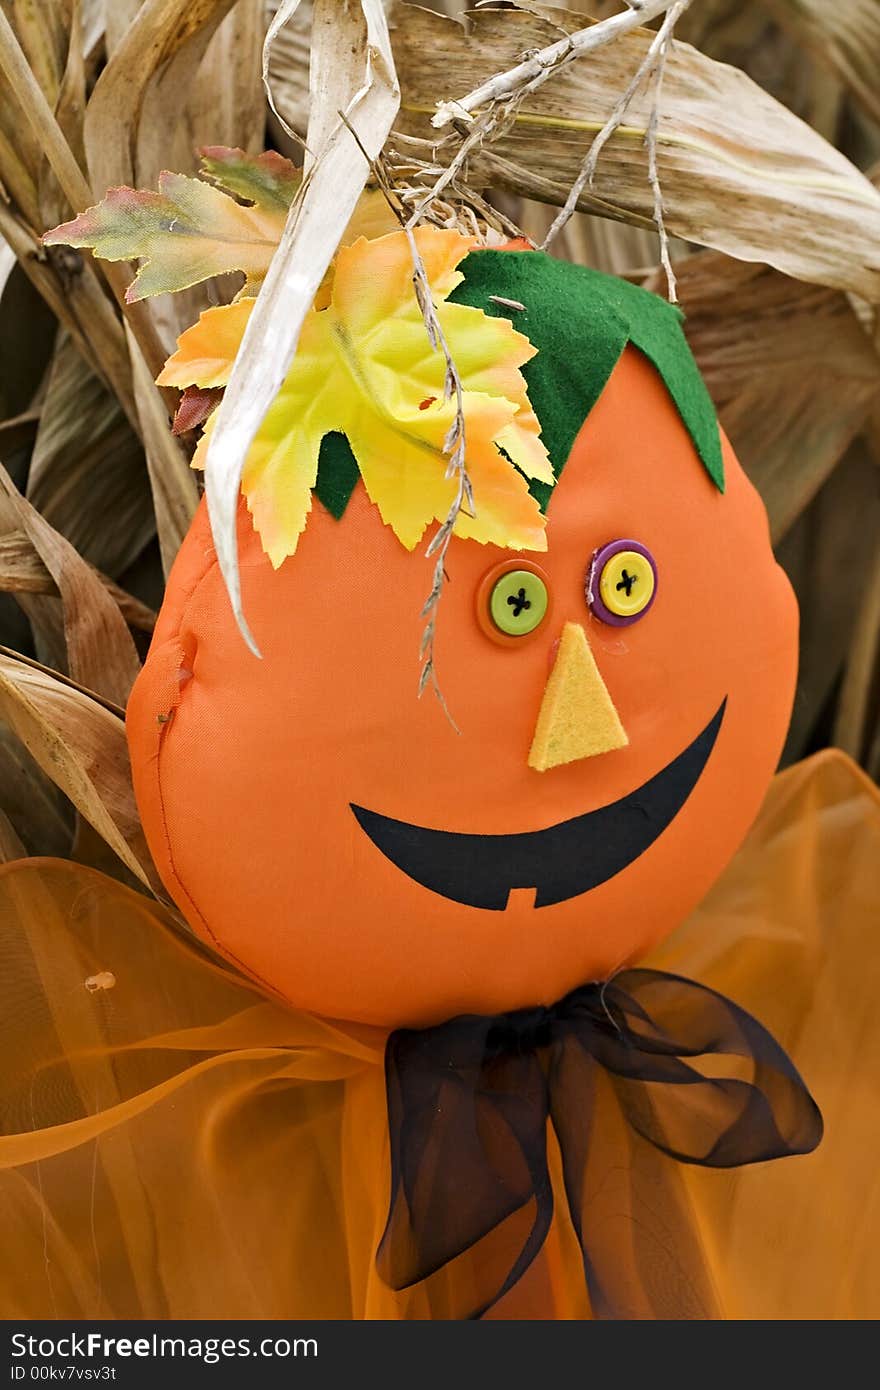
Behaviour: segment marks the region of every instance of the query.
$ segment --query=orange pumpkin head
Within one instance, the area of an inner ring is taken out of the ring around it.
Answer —
[[[476,252],[456,296],[512,321],[539,349],[524,374],[559,479],[547,496],[546,553],[520,553],[453,537],[437,625],[435,666],[452,723],[434,697],[416,698],[417,660],[431,562],[401,546],[357,481],[338,504],[339,474],[323,487],[295,556],[274,571],[243,506],[239,529],[244,605],[263,660],[249,653],[235,626],[202,508],[176,562],[149,658],[130,701],[129,730],[137,795],[150,845],[167,886],[198,934],[295,1007],[391,1027],[546,1003],[638,959],[691,911],[732,855],[757,811],[783,745],[796,673],[796,606],[789,584],[773,559],[762,504],[716,427],[673,310],[639,290],[533,253]]]

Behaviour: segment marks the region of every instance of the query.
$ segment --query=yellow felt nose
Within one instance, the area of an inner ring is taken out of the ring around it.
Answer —
[[[529,767],[541,771],[626,746],[628,738],[600,673],[583,629],[578,623],[569,622],[564,626],[555,662],[546,686],[528,760]]]

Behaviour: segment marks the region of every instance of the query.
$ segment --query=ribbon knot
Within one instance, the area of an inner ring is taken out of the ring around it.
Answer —
[[[551,1044],[555,1017],[553,1009],[539,1007],[497,1016],[491,1020],[491,1026],[486,1035],[486,1059],[505,1056],[512,1053],[522,1056],[537,1052]]]
[[[480,1243],[471,1277],[475,1294],[461,1316],[479,1317],[515,1284],[539,1253],[553,1219],[554,1199],[547,1154],[548,1121],[558,1138],[567,1208],[583,1254],[585,1277],[595,1317],[715,1317],[714,1292],[688,1219],[686,1194],[675,1162],[725,1168],[812,1151],[822,1138],[822,1117],[792,1062],[763,1026],[724,995],[678,976],[637,968],[604,983],[585,985],[554,1005],[489,1017],[463,1016],[428,1030],[397,1030],[388,1039],[385,1063],[392,1167],[389,1216],[377,1255],[380,1274],[397,1290],[431,1277]],[[709,1074],[715,1058],[725,1058],[721,1076]]]

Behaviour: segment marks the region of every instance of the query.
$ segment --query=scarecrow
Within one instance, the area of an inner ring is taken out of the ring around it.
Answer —
[[[867,866],[880,834],[876,791],[838,754],[778,778],[747,846],[727,869],[763,804],[786,734],[796,676],[797,604],[771,552],[764,509],[722,434],[673,307],[635,286],[527,249],[487,248],[451,229],[425,227],[414,234],[434,313],[458,380],[427,337],[404,232],[349,238],[305,323],[295,359],[246,459],[238,524],[243,601],[262,659],[244,645],[223,585],[204,502],[180,552],[127,718],[136,796],[154,861],[191,935],[157,905],[75,864],[26,860],[0,877],[13,1006],[3,1066],[0,1201],[26,1279],[3,1292],[8,1316],[685,1318],[866,1315],[872,1255],[845,1262],[839,1217],[870,1197],[857,1180],[820,1212],[820,1190],[860,1158],[872,965],[859,960],[870,917]],[[159,381],[182,389],[187,425],[217,404],[254,304],[248,289],[234,303],[210,309],[182,335]],[[104,204],[51,235],[108,255]],[[798,1067],[837,1121],[844,1076],[858,1113],[822,1143],[822,1117]],[[448,539],[433,593],[423,551],[435,524]],[[443,699],[416,698],[420,642]],[[815,1047],[845,993],[832,1048]],[[759,1002],[781,1042],[748,1010]],[[117,240],[112,254],[147,253]]]

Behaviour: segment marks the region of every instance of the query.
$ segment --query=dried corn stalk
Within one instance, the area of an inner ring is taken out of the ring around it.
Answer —
[[[381,0],[343,0],[317,0],[314,9],[311,54],[311,105],[307,139],[308,155],[301,195],[293,203],[281,241],[248,324],[236,363],[220,407],[205,463],[207,495],[215,546],[237,621],[254,652],[259,651],[243,617],[238,563],[236,523],[241,476],[248,449],[293,360],[302,324],[369,175],[368,159],[380,153],[398,110],[399,91]],[[295,12],[300,0],[286,0],[275,20],[279,25]]]

